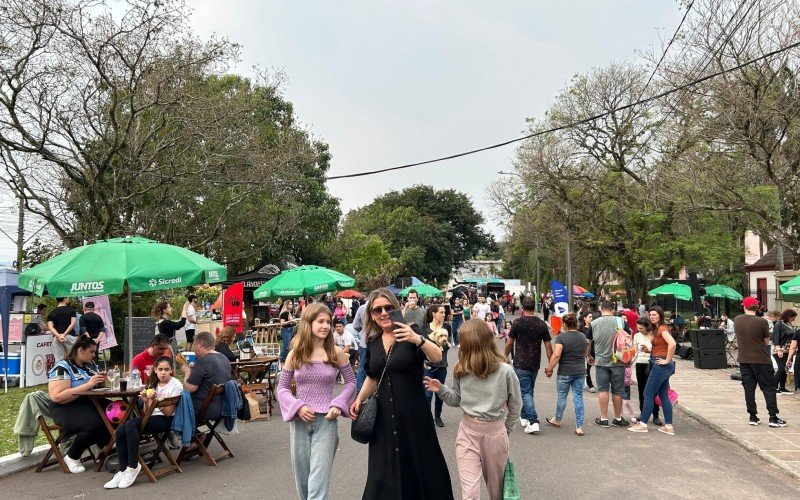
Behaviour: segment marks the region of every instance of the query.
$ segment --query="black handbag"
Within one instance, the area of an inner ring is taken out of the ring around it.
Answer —
[[[362,402],[358,416],[352,423],[351,428],[351,438],[357,442],[364,444],[368,444],[373,437],[378,411],[378,392],[390,361],[392,351],[395,344],[394,342],[390,347],[385,365],[374,393]]]

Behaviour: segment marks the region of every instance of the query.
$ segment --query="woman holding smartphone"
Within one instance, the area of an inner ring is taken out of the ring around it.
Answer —
[[[371,292],[366,305],[367,316],[362,333],[368,336],[365,363],[366,380],[350,409],[350,418],[355,419],[360,411],[362,402],[377,391],[378,409],[374,432],[369,444],[368,473],[363,500],[379,499],[384,500],[453,499],[449,472],[440,447],[422,385],[425,359],[438,364],[442,358],[442,350],[408,325],[404,324],[399,302],[392,292],[384,288]],[[377,383],[383,377],[379,388]]]

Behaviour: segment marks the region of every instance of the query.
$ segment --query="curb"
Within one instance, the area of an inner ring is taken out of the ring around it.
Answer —
[[[50,447],[49,445],[41,445],[34,448],[30,456],[24,458],[20,453],[16,453],[6,456],[0,457],[0,478],[25,470],[36,467]]]
[[[735,433],[712,421],[694,411],[687,408],[680,403],[675,404],[682,412],[710,428],[716,432],[728,438],[736,444],[758,456],[758,457],[789,474],[796,479],[800,479],[800,472],[795,468],[784,461],[773,456],[765,451],[742,438]]]

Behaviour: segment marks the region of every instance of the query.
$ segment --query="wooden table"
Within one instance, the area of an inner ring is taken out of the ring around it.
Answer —
[[[73,393],[78,396],[89,398],[94,405],[110,434],[110,439],[99,455],[97,469],[98,473],[102,468],[106,460],[113,450],[115,443],[115,429],[113,425],[106,416],[105,408],[101,407],[100,400],[104,399],[113,398],[121,399],[127,403],[128,407],[117,426],[123,425],[134,411],[138,416],[138,396],[142,388],[133,390],[131,389],[125,391],[106,389],[95,389]]]
[[[266,384],[266,401],[268,405],[268,415],[272,416],[273,402],[275,398],[275,393],[273,381],[270,375],[273,364],[279,361],[279,356],[258,356],[248,360],[231,361],[231,364],[235,378],[245,386],[256,384]],[[241,378],[244,373],[248,374],[248,378],[246,381]]]
[[[280,323],[260,323],[251,327],[255,330],[254,342],[257,344],[273,343],[278,341],[278,334],[280,330]]]

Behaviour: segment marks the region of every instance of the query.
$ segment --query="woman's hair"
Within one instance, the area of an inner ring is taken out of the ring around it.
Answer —
[[[652,306],[649,310],[649,312],[656,312],[659,316],[659,318],[658,323],[654,324],[652,328],[656,329],[660,326],[665,325],[665,316],[664,311],[661,307],[657,306]]]
[[[76,340],[66,358],[73,363],[77,363],[77,360],[76,360],[79,348],[84,350],[96,345],[95,341],[88,336],[84,335],[80,335]]]
[[[290,304],[293,302],[290,300],[284,300],[282,303],[280,311],[283,312],[287,310],[288,308],[288,304]]]
[[[495,321],[491,314],[486,314],[484,318],[484,321],[489,322],[493,322]]]
[[[425,321],[426,325],[430,324],[433,320],[434,314],[440,309],[444,309],[444,305],[439,304],[435,304],[431,306],[426,310]]]
[[[636,322],[637,325],[641,325],[645,327],[646,330],[650,331],[652,327],[652,325],[647,317],[639,317]]]
[[[323,302],[318,302],[306,307],[301,314],[300,321],[297,327],[297,331],[290,344],[292,357],[292,367],[297,370],[302,364],[311,364],[311,357],[314,350],[314,346],[312,340],[312,324],[320,315],[324,314],[331,320],[332,314],[329,308]],[[333,335],[332,329],[323,341],[323,347],[328,357],[326,363],[331,365],[336,366],[337,356]]]
[[[227,326],[222,328],[222,329],[217,336],[217,344],[222,343],[229,345],[236,336],[236,329],[232,326]]]
[[[564,327],[568,330],[576,330],[578,326],[578,321],[576,313],[567,313],[562,319],[562,323]]]
[[[792,309],[785,309],[780,315],[780,321],[785,324],[790,324],[797,316],[797,312]]]
[[[165,313],[166,309],[170,306],[169,302],[165,301],[166,300],[161,300],[155,304],[151,310],[151,316],[157,320],[162,319]]]
[[[147,379],[146,388],[155,388],[158,383],[158,378],[157,374],[156,369],[161,363],[166,362],[170,366],[170,370],[174,372],[174,367],[173,362],[171,357],[167,356],[162,356],[157,358],[153,366],[151,373]]]
[[[396,311],[401,309],[398,299],[392,292],[385,288],[380,288],[370,292],[367,300],[365,313],[366,319],[364,323],[364,329],[368,335],[367,339],[371,340],[381,335],[382,331],[381,327],[373,319],[371,311],[375,300],[381,297],[385,298],[395,307]]]
[[[494,338],[485,321],[478,319],[470,319],[463,323],[458,330],[459,344],[460,344],[459,357],[454,369],[454,376],[458,378],[470,374],[480,378],[485,378],[490,374],[497,370],[501,363],[505,362],[505,358],[500,354],[495,343]]]

